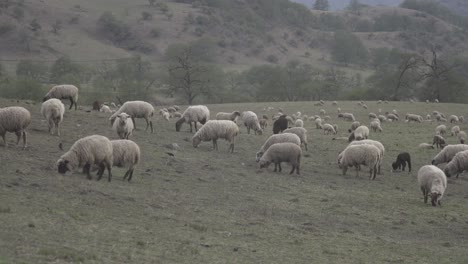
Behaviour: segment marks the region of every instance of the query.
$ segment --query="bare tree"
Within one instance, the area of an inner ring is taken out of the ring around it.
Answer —
[[[400,88],[408,86],[408,83],[404,77],[407,72],[416,69],[420,64],[420,59],[414,55],[406,55],[403,59],[398,67],[398,79],[393,92],[392,100],[398,100],[398,94],[400,90]]]

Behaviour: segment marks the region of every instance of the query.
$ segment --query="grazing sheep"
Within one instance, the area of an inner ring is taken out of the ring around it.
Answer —
[[[174,112],[173,115],[173,117],[177,118],[181,118],[182,116],[183,115],[179,112]]]
[[[333,106],[337,106],[338,105],[337,101],[333,101],[332,104]]]
[[[112,113],[112,111],[109,106],[108,106],[104,104],[102,104],[99,110],[99,112],[110,113]]]
[[[324,134],[326,135],[333,134],[333,135],[338,133],[337,132],[334,126],[330,124],[327,124],[329,123],[323,125]]]
[[[275,134],[269,137],[262,146],[256,154],[256,162],[259,162],[261,157],[262,157],[266,150],[272,145],[276,143],[281,143],[288,142],[293,143],[299,146],[301,146],[301,141],[299,137],[296,134],[292,133],[283,133],[281,134]]]
[[[170,117],[170,113],[166,111],[160,111],[161,116],[162,114],[163,119],[166,119],[164,120],[169,121]]]
[[[368,114],[369,119],[371,120],[377,118],[377,115],[376,114],[371,112],[371,113]]]
[[[175,110],[176,108],[176,111],[180,111],[180,107],[178,105],[174,105],[172,106]]]
[[[52,134],[54,134],[52,130],[55,130],[55,132],[59,137],[60,135],[60,123],[62,122],[64,113],[65,111],[65,107],[63,103],[58,99],[52,98],[42,103],[41,109],[41,113],[48,122],[48,126],[49,128],[48,132]]]
[[[218,112],[216,115],[216,120],[228,120],[233,121],[235,122],[237,118],[241,115],[239,111],[235,111],[231,113],[222,112]]]
[[[419,115],[413,114],[406,114],[405,120],[406,118],[407,122],[412,122],[410,121],[421,123],[423,122],[423,117]]]
[[[302,153],[301,148],[297,144],[288,142],[282,143],[276,143],[270,146],[259,160],[260,168],[266,168],[272,163],[276,164],[275,165],[274,173],[279,167],[279,172],[283,171],[281,167],[281,162],[288,162],[292,165],[291,175],[296,169],[296,174],[300,175],[300,161]]]
[[[307,131],[305,128],[301,127],[291,127],[293,128],[289,128],[283,131],[285,133],[291,133],[295,134],[300,138],[301,142],[301,144],[304,144],[306,152],[307,150],[308,152],[308,144],[307,135]]]
[[[136,128],[135,118],[145,118],[147,125],[145,132],[150,126],[151,130],[151,133],[153,133],[153,126],[151,118],[152,118],[154,114],[154,110],[153,106],[149,103],[142,101],[126,101],[109,119],[112,126],[115,120],[120,113],[127,113],[131,117],[135,130]]]
[[[350,129],[348,129],[349,134],[350,133],[355,131],[356,129],[357,128],[361,125],[359,121],[354,121],[351,125]]]
[[[411,158],[409,153],[407,152],[401,152],[397,157],[396,161],[392,163],[392,167],[393,171],[394,171],[401,168],[403,172],[404,171],[405,171],[406,164],[408,164],[409,172],[411,172]]]
[[[445,174],[447,177],[451,177],[452,175],[456,175],[456,178],[458,178],[459,174],[466,170],[468,170],[468,150],[458,152],[446,166],[444,170]]]
[[[367,139],[369,135],[369,130],[367,126],[361,125],[352,133],[351,134],[349,138],[349,142],[351,142],[354,140],[360,140]]]
[[[424,149],[434,149],[434,146],[432,144],[426,143],[421,143],[420,145],[419,143],[419,148]]]
[[[464,131],[460,131],[457,136],[460,142],[460,144],[465,144],[465,141],[467,137],[467,135]]]
[[[436,148],[441,148],[441,149],[445,147],[446,143],[445,139],[440,135],[436,135],[433,137],[433,141],[432,145],[436,144]]]
[[[378,100],[377,104],[382,104],[382,100]]]
[[[355,118],[353,114],[351,113],[342,113],[341,115],[343,116],[341,116],[345,121],[349,121],[354,122],[355,120]]]
[[[183,123],[185,122],[189,123],[190,127],[190,133],[192,133],[193,132],[192,127],[192,123],[194,124],[196,132],[197,130],[198,132],[197,122],[200,122],[203,126],[210,118],[210,112],[208,108],[206,106],[202,105],[196,105],[194,106],[190,106],[186,109],[182,115],[182,116],[176,123],[176,131],[179,132]]]
[[[134,169],[139,162],[141,158],[140,157],[141,155],[139,146],[135,142],[128,140],[123,139],[121,140],[111,140],[113,151],[113,166],[120,167],[128,168],[122,180],[127,180],[127,176],[129,183],[132,178]]]
[[[451,129],[451,135],[454,136],[459,135],[457,134],[461,131],[459,126],[453,126]]]
[[[286,115],[281,115],[273,124],[273,133],[276,134],[277,134],[284,131],[284,130],[288,128],[288,120],[286,119]]]
[[[432,159],[431,164],[433,165],[437,165],[450,162],[455,155],[459,152],[463,151],[468,150],[468,145],[460,144],[457,144],[453,145],[448,145],[446,146]]]
[[[362,106],[364,109],[368,109],[368,106],[366,104],[362,104]]]
[[[99,111],[101,107],[101,105],[102,105],[100,101],[94,101],[92,104],[92,110],[97,111]]]
[[[58,172],[64,174],[68,171],[72,171],[79,167],[83,167],[83,172],[87,174],[87,178],[91,180],[90,170],[92,165],[96,165],[99,167],[98,180],[100,180],[106,167],[108,171],[108,181],[111,181],[112,176],[111,169],[113,162],[113,153],[112,144],[108,138],[100,135],[93,135],[91,136],[85,137],[78,140],[73,144],[69,151],[62,155],[57,162]]]
[[[386,117],[383,115],[379,115],[378,118],[380,122],[384,122],[387,121],[387,117]]]
[[[303,127],[304,125],[303,120],[301,119],[297,119],[295,122],[295,127]]]
[[[462,123],[464,122],[464,116],[459,116],[458,119],[459,117],[459,122]]]
[[[322,121],[319,117],[318,119],[314,119],[316,120],[314,121],[316,126],[316,129],[321,129],[323,128],[322,124]]]
[[[426,165],[421,167],[417,174],[418,182],[424,197],[424,202],[427,203],[428,198],[430,195],[431,199],[432,206],[441,205],[441,200],[447,186],[447,181],[446,176],[442,170],[435,166],[431,165]]]
[[[323,109],[320,109],[319,113],[322,117],[323,116],[326,114],[326,111]]]
[[[380,174],[381,172],[381,162],[383,162],[383,158],[385,154],[385,148],[383,144],[381,142],[373,140],[362,140],[360,141],[355,141],[351,142],[348,146],[354,145],[358,145],[367,144],[372,145],[378,148],[379,150],[379,160],[378,169],[377,173]]]
[[[22,136],[23,138],[23,149],[27,148],[27,134],[26,129],[31,122],[31,115],[29,111],[22,107],[14,106],[10,107],[0,108],[0,134],[3,139],[5,147],[7,147],[6,136],[6,132],[13,132],[17,135],[17,140],[16,144],[18,145]]]
[[[450,123],[459,123],[459,119],[458,116],[454,115],[450,115],[448,119]]]
[[[360,145],[351,145],[346,148],[340,155],[338,159],[338,163],[339,167],[343,170],[343,175],[347,175],[346,174],[348,167],[356,167],[356,177],[360,176],[359,175],[359,170],[360,164],[369,167],[370,171],[370,179],[373,180],[375,179],[377,171],[377,167],[380,161],[380,151],[376,146],[368,144],[362,144]]]
[[[238,128],[237,124],[232,121],[228,120],[210,120],[204,124],[195,134],[192,138],[193,147],[197,147],[203,141],[208,141],[213,140],[213,149],[218,151],[217,139],[221,138],[229,141],[230,145],[229,150],[232,154],[234,151],[234,141],[239,132],[239,128]]]
[[[393,121],[397,121],[400,119],[394,114],[388,113],[390,114],[387,114],[386,118],[389,120]]]
[[[262,131],[263,132],[261,127],[257,116],[254,112],[250,111],[246,111],[242,113],[242,118],[243,122],[247,129],[247,133],[250,134],[250,129],[253,129],[255,134],[256,136],[258,132],[259,135],[262,135]]]
[[[286,120],[288,121],[288,125],[292,126],[294,123],[294,121],[291,116],[286,116]]]
[[[431,121],[431,116],[432,115],[428,114],[426,116],[426,121]]]
[[[436,103],[439,103],[439,100],[438,99],[434,99],[435,104]]]
[[[264,130],[268,125],[268,119],[263,118],[262,117],[259,121],[261,129]]]
[[[52,87],[46,95],[44,96],[43,101],[44,102],[52,98],[61,99],[69,99],[71,103],[69,110],[70,109],[71,109],[74,104],[75,106],[75,110],[77,110],[77,104],[79,93],[78,89],[76,86],[67,84],[63,84],[61,85],[57,85]]]
[[[131,136],[134,129],[134,126],[132,121],[131,116],[123,112],[115,116],[117,117],[114,122],[113,127],[114,130],[118,135],[120,139],[127,139]]]
[[[341,108],[339,106],[337,109],[337,113],[341,113]]]
[[[383,130],[381,126],[380,121],[377,119],[373,121],[370,124],[370,126],[373,132],[378,132],[376,131],[382,132]]]
[[[435,132],[436,135],[442,135],[442,136],[446,134],[447,128],[445,125],[440,125],[436,127]]]

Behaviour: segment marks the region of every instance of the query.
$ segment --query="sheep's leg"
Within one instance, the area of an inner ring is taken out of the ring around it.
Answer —
[[[131,169],[127,170],[123,178],[124,182],[128,176],[129,178],[130,170]]]
[[[128,182],[130,182],[131,178],[132,180],[133,174],[134,169],[132,168],[129,175]]]
[[[402,167],[402,171],[405,171],[406,165],[405,161],[404,163],[403,161],[401,164]]]
[[[60,135],[60,124],[61,123],[57,122],[56,127],[56,132],[59,137]]]
[[[6,133],[4,133],[3,135],[2,133],[2,137],[4,144],[4,146],[7,147],[8,146],[6,140]]]
[[[190,128],[190,133],[193,133],[192,126],[192,122],[189,122]]]
[[[212,140],[213,146],[213,150],[217,150],[217,144],[215,139]]]
[[[73,103],[73,98],[71,97],[69,97],[70,103],[71,103],[69,109],[70,111],[72,109],[74,102]],[[75,105],[75,109],[76,111],[76,107]]]
[[[277,172],[277,165],[279,164],[275,163],[274,162],[275,165],[274,172]]]
[[[131,117],[134,127],[135,131],[137,129],[135,119],[133,116]]]
[[[423,193],[424,199],[424,203],[426,203],[427,205],[428,197],[428,193],[424,187],[421,187],[421,189]]]
[[[149,120],[150,127],[151,129],[151,133],[154,133],[152,120]]]
[[[198,131],[197,122],[197,121],[194,122],[195,129],[196,133]]]
[[[15,133],[17,137],[17,140],[16,145],[18,145],[20,141],[22,133],[21,131],[16,131]]]
[[[306,152],[307,150],[308,152],[307,142],[304,142]]]
[[[278,162],[279,172],[281,172],[282,171],[281,162]]]
[[[89,180],[93,179],[92,178],[91,174],[90,173],[90,168],[91,166],[88,162],[83,168],[83,173],[86,173],[88,181]]]
[[[97,179],[98,181],[101,180],[102,177],[105,171],[105,166],[102,162],[99,166],[98,177]]]
[[[26,149],[27,145],[27,132],[25,131],[23,131],[23,149]]]
[[[408,165],[409,172],[411,172],[411,161],[409,160],[407,161]]]
[[[149,126],[149,121],[146,117],[145,120],[147,124],[145,131],[147,131]]]
[[[107,168],[108,172],[108,182],[111,182],[112,175],[111,172],[111,168],[110,164],[106,163]]]
[[[231,142],[228,152],[230,150],[231,153],[235,152],[234,151],[234,142]]]
[[[343,176],[345,176],[347,171],[347,166],[345,166],[344,168],[343,166],[342,172]]]

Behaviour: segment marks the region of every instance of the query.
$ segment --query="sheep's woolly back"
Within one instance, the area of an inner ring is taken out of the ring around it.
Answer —
[[[42,103],[41,109],[41,113],[48,122],[49,124],[49,131],[54,125],[57,129],[57,133],[60,134],[58,130],[58,125],[62,122],[64,113],[65,111],[65,107],[63,103],[58,99],[52,98]]]
[[[304,144],[307,151],[307,131],[305,128],[301,127],[292,127],[294,128],[290,128],[283,131],[285,133],[291,133],[295,134],[300,138],[301,142],[301,144]]]
[[[14,106],[10,107],[0,108],[0,135],[5,135],[6,132],[20,132],[24,130],[28,127],[31,122],[31,115],[29,111],[23,107]]]
[[[82,167],[87,164],[94,165],[98,165],[104,162],[112,166],[113,156],[112,142],[106,137],[98,135],[93,135],[91,136],[85,137],[78,140],[73,144],[69,151],[61,156],[57,163],[59,163],[62,161],[68,161],[67,168],[72,171],[79,167]]]
[[[109,120],[113,123],[119,113],[125,113],[129,115],[134,118],[144,118],[149,119],[153,116],[154,112],[154,108],[150,103],[142,101],[127,101],[111,116]]]
[[[363,165],[367,166],[372,169],[378,165],[380,161],[380,153],[379,149],[375,146],[370,144],[362,144],[360,145],[349,145],[339,156],[339,162],[340,168],[347,167],[352,167],[358,165]]]
[[[438,164],[450,162],[455,155],[459,152],[463,151],[468,150],[468,145],[462,144],[456,144],[454,145],[448,145],[443,148],[433,159],[432,161],[432,165],[438,165]]]
[[[385,152],[385,148],[383,144],[381,142],[373,140],[362,140],[360,141],[354,141],[349,144],[349,146],[358,145],[363,145],[365,144],[372,145],[378,148],[379,150],[379,156],[380,160],[384,160],[383,159]]]
[[[367,126],[361,125],[354,131],[354,137],[356,140],[360,140],[367,139],[369,135],[369,128]]]
[[[263,155],[260,160],[260,164],[267,162],[283,162],[300,163],[300,158],[302,154],[301,147],[296,144],[288,142],[282,143],[276,143],[270,146]]]
[[[443,171],[437,167],[432,165],[425,165],[419,169],[417,179],[418,177],[418,182],[421,188],[431,193],[440,194],[439,200],[441,200],[447,186],[447,179]]]
[[[419,123],[423,122],[423,117],[419,115],[415,114],[408,114],[406,115],[406,119],[409,123],[411,121],[415,122],[419,122]]]
[[[383,130],[380,124],[380,122],[377,118],[377,120],[371,122],[370,125],[371,129],[374,131],[378,131],[382,132]]]
[[[284,143],[286,142],[293,143],[299,146],[301,145],[301,141],[299,137],[296,134],[292,133],[284,133],[280,134],[275,134],[269,137],[262,146],[257,153],[257,163],[261,157],[262,157],[266,150],[268,150],[271,145],[278,143]]]
[[[141,158],[141,154],[139,146],[134,142],[130,140],[124,140],[112,140],[111,142],[113,150],[113,166],[126,168],[133,169],[139,162]]]
[[[239,131],[237,124],[232,121],[228,120],[210,120],[198,130],[193,137],[191,141],[195,141],[195,139],[199,139],[198,143],[201,141],[205,141],[216,140],[220,138],[225,139],[228,141],[233,142],[234,138],[238,135]]]
[[[435,131],[436,135],[439,134],[444,135],[446,133],[447,127],[444,125],[440,125],[436,127]]]
[[[353,121],[354,123],[355,119],[355,118],[353,114],[351,113],[343,113],[341,114],[344,120],[349,121]]]
[[[460,173],[466,170],[468,170],[468,149],[464,151],[458,152],[446,166],[445,169],[446,176],[449,177],[456,174]]]
[[[216,115],[216,119],[219,120],[228,120],[235,121],[238,116],[240,116],[240,112],[236,111],[235,111],[231,113],[222,112],[218,112]]]
[[[426,143],[420,143],[419,146],[419,148],[426,149],[434,149],[434,146],[432,144]]]
[[[242,113],[242,119],[246,127],[254,130],[255,131],[259,131],[261,132],[262,130],[260,126],[259,121],[257,116],[254,112],[250,111],[246,111]]]
[[[304,125],[303,120],[301,119],[297,119],[295,122],[295,126],[298,127],[303,127]]]
[[[458,116],[454,115],[449,116],[449,119],[448,119],[450,123],[455,122],[453,123],[458,123],[459,121],[459,120]]]
[[[324,124],[322,127],[324,131],[325,134],[335,134],[337,133],[333,125],[326,123],[328,124]]]
[[[63,99],[67,99],[71,97],[75,103],[76,102],[78,101],[79,91],[77,87],[73,85],[67,84],[61,84],[63,85],[59,85],[53,86],[45,96],[44,98],[47,100],[52,98]]]

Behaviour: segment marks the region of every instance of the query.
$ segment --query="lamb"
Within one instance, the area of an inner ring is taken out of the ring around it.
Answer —
[[[154,110],[153,106],[149,103],[142,101],[127,101],[108,119],[111,121],[111,125],[113,125],[115,120],[120,113],[127,113],[131,117],[135,130],[136,128],[135,118],[145,118],[147,125],[145,131],[148,130],[148,127],[151,127],[151,133],[153,133],[153,126],[151,118],[152,118],[154,114]]]
[[[316,120],[314,121],[316,126],[316,129],[321,129],[323,128],[322,124],[322,121],[319,117],[318,119],[314,119]]]
[[[435,132],[436,135],[442,135],[442,136],[446,134],[447,127],[444,125],[440,125],[436,127]]]
[[[282,143],[276,143],[270,146],[263,155],[260,159],[259,164],[261,168],[266,168],[272,163],[276,164],[275,165],[274,173],[279,167],[279,172],[283,171],[281,167],[281,162],[288,162],[292,165],[292,169],[290,173],[291,175],[295,170],[298,175],[300,174],[300,163],[302,152],[300,147],[296,144],[288,142]]]
[[[5,147],[7,147],[6,136],[6,132],[13,132],[17,135],[17,140],[16,144],[17,146],[22,136],[23,138],[23,149],[26,149],[27,145],[27,134],[26,129],[31,122],[31,116],[30,112],[26,109],[22,107],[16,106],[0,108],[0,134],[3,139]]]
[[[424,149],[434,149],[434,146],[432,144],[426,143],[421,143],[420,145],[419,143],[419,148]]]
[[[406,118],[404,118],[408,121],[406,122],[412,122],[410,121],[421,123],[423,122],[423,117],[419,115],[413,114],[406,114]]]
[[[222,112],[218,112],[216,115],[216,119],[219,120],[230,120],[235,122],[237,118],[241,115],[239,111],[235,111],[231,113]]]
[[[301,119],[297,119],[295,122],[295,127],[303,127],[304,125],[303,120]]]
[[[460,131],[457,136],[460,142],[460,144],[464,144],[467,137],[467,135],[464,131]]]
[[[261,136],[263,131],[259,123],[258,117],[257,116],[254,112],[250,111],[246,111],[242,113],[242,116],[243,122],[247,129],[247,133],[250,134],[250,129],[253,129],[255,133],[256,136],[257,132]]]
[[[368,116],[370,120],[373,119],[377,118],[377,115],[376,114],[371,112],[371,113],[368,114]]]
[[[63,84],[61,85],[57,85],[52,87],[46,95],[44,96],[43,101],[44,102],[52,98],[63,99],[69,99],[71,103],[69,110],[70,109],[71,109],[74,104],[75,106],[75,110],[77,110],[77,104],[79,93],[78,89],[76,86],[67,84]]]
[[[446,177],[450,177],[455,174],[458,179],[459,174],[466,170],[468,170],[468,150],[458,152],[446,166],[444,170]]]
[[[336,125],[332,125],[327,123],[323,125],[324,134],[326,135],[333,134],[337,134],[336,128],[335,130]]]
[[[307,131],[305,128],[301,127],[292,127],[294,128],[290,128],[283,131],[285,133],[291,133],[295,134],[300,138],[301,142],[301,144],[304,144],[306,152],[307,151],[308,151],[307,135]]]
[[[121,167],[128,168],[123,178],[124,181],[128,178],[128,183],[132,178],[134,169],[139,162],[141,158],[141,154],[139,146],[134,142],[130,140],[123,139],[119,140],[113,140],[111,141],[113,152],[113,166],[117,167]]]
[[[284,130],[288,128],[288,120],[286,119],[286,115],[281,115],[273,124],[273,133],[276,134],[277,134],[284,131]]]
[[[87,173],[87,178],[91,180],[90,170],[92,165],[96,165],[99,167],[98,180],[100,180],[106,167],[108,171],[108,181],[110,182],[112,177],[111,168],[113,164],[113,150],[111,141],[106,137],[98,135],[93,135],[91,136],[85,137],[78,140],[73,144],[69,151],[62,155],[57,162],[58,172],[64,174],[68,171],[72,171],[79,167],[83,167],[83,172]]]
[[[433,141],[432,145],[436,144],[436,148],[440,148],[443,149],[445,147],[446,143],[445,139],[440,135],[436,135],[433,137]]]
[[[409,153],[407,152],[401,152],[397,157],[396,161],[392,163],[392,167],[393,171],[401,168],[403,172],[404,171],[407,163],[409,170],[410,173],[411,171],[411,158]]]
[[[354,145],[358,145],[367,144],[372,145],[378,148],[379,150],[379,160],[378,169],[377,173],[380,174],[381,172],[381,163],[383,160],[383,159],[385,152],[385,148],[383,144],[381,142],[373,140],[362,140],[360,141],[354,141],[349,144],[349,146]]]
[[[367,139],[369,135],[369,130],[367,126],[361,125],[351,134],[349,138],[349,142],[351,142],[354,140],[360,140]]]
[[[461,131],[459,126],[453,126],[451,129],[451,134],[452,136],[457,135],[459,135],[457,134]]]
[[[63,103],[58,99],[52,98],[42,103],[41,109],[41,113],[48,122],[48,126],[49,128],[48,132],[52,134],[53,135],[54,134],[52,130],[55,130],[55,132],[59,137],[60,135],[60,123],[62,122],[64,113],[65,111],[65,107]]]
[[[363,144],[361,145],[351,145],[346,148],[340,155],[338,161],[338,165],[343,171],[343,175],[347,175],[346,174],[348,167],[356,167],[356,177],[360,176],[359,175],[359,170],[360,164],[369,167],[370,171],[370,179],[373,180],[375,179],[377,171],[377,167],[380,161],[380,154],[379,150],[376,146],[368,144]]]
[[[112,113],[112,111],[109,106],[108,106],[104,104],[102,104],[99,110],[99,112],[110,113]]]
[[[283,133],[281,134],[276,134],[269,137],[262,146],[256,154],[256,162],[259,162],[264,153],[268,150],[270,146],[277,143],[281,143],[288,142],[293,143],[299,146],[301,146],[301,142],[300,137],[293,133]]]
[[[190,106],[186,109],[182,115],[182,116],[176,123],[176,131],[179,132],[183,123],[185,122],[189,123],[190,127],[190,133],[192,133],[192,124],[193,122],[195,126],[195,130],[198,131],[197,124],[197,122],[200,122],[203,126],[210,118],[210,112],[208,108],[206,106],[202,105],[198,105],[194,106]]]
[[[458,116],[454,115],[450,115],[448,119],[450,123],[459,123],[459,119]]]
[[[446,176],[442,170],[435,166],[431,165],[426,165],[421,167],[419,171],[417,176],[420,187],[424,197],[424,202],[427,203],[428,197],[431,196],[431,202],[432,206],[441,205],[441,200],[447,186],[447,180]]]
[[[200,128],[195,134],[192,138],[192,143],[195,148],[203,141],[208,141],[213,140],[213,149],[218,150],[217,139],[221,138],[227,140],[230,144],[229,150],[232,154],[234,151],[234,141],[239,132],[239,128],[238,128],[237,124],[232,121],[228,120],[210,120]]]
[[[432,159],[431,164],[433,165],[437,165],[450,162],[455,155],[459,152],[466,150],[468,150],[468,145],[460,144],[457,144],[453,145],[448,145],[446,146]]]
[[[113,128],[116,132],[118,135],[120,139],[127,139],[131,136],[134,129],[134,126],[132,120],[129,115],[124,112],[123,112],[119,114],[118,113],[116,120],[114,121]]]
[[[263,118],[262,117],[259,121],[261,129],[264,130],[268,125],[268,119]]]
[[[361,125],[359,121],[354,121],[351,125],[350,129],[348,129],[349,134],[350,133],[356,130],[356,128],[357,128]]]

